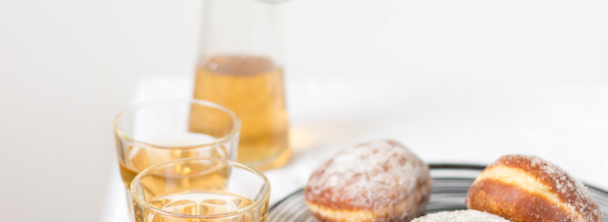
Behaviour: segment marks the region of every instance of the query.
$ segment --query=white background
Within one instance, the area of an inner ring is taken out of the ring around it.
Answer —
[[[201,0],[32,0],[26,1],[0,0],[0,141],[3,146],[0,150],[0,211],[3,221],[99,221],[105,194],[110,166],[115,163],[111,123],[115,114],[128,104],[137,80],[147,76],[192,76],[196,52],[202,6]],[[381,79],[410,84],[415,83],[528,82],[593,82],[608,81],[608,1],[472,1],[332,0],[292,0],[279,7],[283,17],[286,59],[286,79]]]

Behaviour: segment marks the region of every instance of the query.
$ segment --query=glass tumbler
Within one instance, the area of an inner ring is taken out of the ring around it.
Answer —
[[[197,158],[190,158],[166,162],[151,167],[143,171],[133,180],[130,191],[133,198],[133,206],[135,210],[135,218],[137,222],[252,222],[266,221],[270,191],[270,184],[266,177],[260,172],[253,168],[225,159]]]
[[[234,113],[224,107],[210,102],[198,100],[165,100],[146,103],[130,107],[120,113],[115,119],[114,128],[117,145],[119,167],[124,185],[127,190],[127,198],[130,214],[133,215],[132,200],[128,190],[134,177],[145,169],[153,165],[171,160],[196,157],[207,158],[221,158],[231,160],[236,160],[240,126],[240,121]],[[190,112],[197,112],[197,118],[191,118]]]

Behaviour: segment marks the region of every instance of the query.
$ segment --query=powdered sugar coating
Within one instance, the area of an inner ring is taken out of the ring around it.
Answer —
[[[475,210],[462,210],[464,211],[442,212],[431,214],[414,220],[411,222],[509,222],[509,221],[499,216],[479,211]]]
[[[405,201],[412,192],[416,192],[417,187],[424,185],[428,186],[430,192],[430,180],[429,167],[425,164],[414,154],[402,145],[390,140],[383,140],[366,143],[341,151],[331,159],[322,165],[313,173],[305,190],[306,199],[322,204],[326,207],[356,210],[363,209],[381,211],[386,207]]]
[[[559,167],[549,162],[535,156],[517,155],[510,155],[508,156],[504,156],[488,167],[492,167],[501,164],[520,166],[524,165],[525,166],[524,170],[538,177],[539,181],[548,185],[552,190],[561,200],[574,208],[578,212],[579,212],[585,221],[601,221],[601,210],[584,184],[572,177],[565,171]]]

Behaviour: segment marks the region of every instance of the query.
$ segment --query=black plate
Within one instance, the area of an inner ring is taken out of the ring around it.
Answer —
[[[429,202],[426,207],[425,214],[443,211],[449,211],[467,209],[464,203],[466,195],[470,186],[477,176],[485,167],[481,165],[451,164],[430,164],[431,172],[433,179],[433,187]],[[303,189],[300,189],[270,207],[268,217],[270,222],[287,222],[314,221],[313,217],[309,213],[304,200]],[[601,209],[603,214],[603,221],[608,221],[608,192],[599,188],[587,185],[591,193],[597,202]]]

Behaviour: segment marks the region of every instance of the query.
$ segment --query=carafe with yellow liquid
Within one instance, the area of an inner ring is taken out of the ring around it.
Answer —
[[[240,119],[242,123],[238,153],[238,161],[255,167],[261,170],[279,167],[289,159],[290,153],[288,137],[288,119],[284,95],[282,53],[278,20],[277,3],[266,0],[206,0],[203,15],[203,31],[200,41],[199,55],[196,70],[194,90],[194,98],[213,102],[221,105],[233,111]],[[197,127],[195,122],[191,127],[191,131],[196,131]],[[192,118],[196,118],[197,112],[191,112]]]

